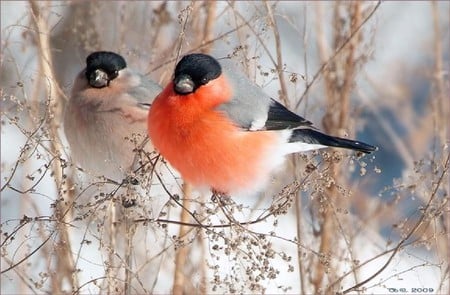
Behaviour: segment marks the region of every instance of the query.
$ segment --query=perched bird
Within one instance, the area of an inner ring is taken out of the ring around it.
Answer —
[[[115,52],[99,51],[89,55],[86,60],[86,66],[77,76],[74,83],[70,99],[66,106],[64,118],[64,130],[71,149],[73,159],[84,169],[96,176],[105,176],[119,182],[123,179],[132,167],[136,156],[134,150],[137,144],[144,141],[147,134],[147,118],[149,103],[160,93],[162,88],[156,83],[128,69],[125,59]],[[133,138],[140,142],[132,142]]]
[[[330,146],[351,149],[365,153],[375,151],[376,147],[357,141],[330,136],[313,129],[312,123],[290,111],[267,95],[257,86],[233,69],[227,61],[219,61],[209,55],[201,54],[190,54],[183,57],[176,66],[173,79],[157,97],[151,105],[148,117],[148,131],[154,146],[169,163],[180,172],[184,179],[200,188],[209,188],[218,193],[230,195],[238,195],[257,192],[267,184],[271,175],[283,162],[287,154],[318,149]]]

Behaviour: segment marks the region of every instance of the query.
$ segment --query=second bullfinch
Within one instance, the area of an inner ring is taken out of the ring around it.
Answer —
[[[124,58],[117,53],[105,51],[98,51],[89,55],[86,60],[86,66],[77,76],[73,85],[71,97],[66,106],[64,118],[64,129],[74,160],[83,168],[97,176],[104,176],[120,182],[130,170],[135,160],[136,155],[134,151],[136,144],[132,142],[133,137],[139,137],[142,142],[147,134],[147,125],[148,103],[161,92],[161,87],[156,83],[129,69]]]
[[[268,183],[271,175],[283,162],[286,155],[294,153],[324,148],[329,146],[351,149],[365,153],[375,151],[376,147],[357,141],[326,135],[312,128],[312,123],[290,111],[264,93],[261,88],[250,82],[247,78],[233,70],[226,60],[219,61],[209,55],[201,54],[190,54],[183,57],[176,66],[173,79],[155,99],[150,109],[148,117],[148,126],[149,134],[155,147],[168,162],[179,171],[185,180],[200,188],[209,188],[216,192],[229,195],[259,192]]]

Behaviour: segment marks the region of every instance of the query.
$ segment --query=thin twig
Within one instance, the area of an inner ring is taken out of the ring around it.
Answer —
[[[176,295],[182,295],[184,288],[184,271],[187,256],[188,248],[181,242],[183,238],[187,233],[188,229],[185,225],[181,225],[179,229],[179,238],[180,246],[176,253],[175,260],[174,282],[173,285],[172,293]],[[184,195],[183,204],[184,207],[181,211],[180,217],[182,223],[186,223],[189,219],[189,200],[192,194],[192,190],[190,185],[188,183],[184,183],[183,188],[183,197]]]
[[[279,99],[287,105],[288,105],[288,96],[285,78],[283,69],[284,65],[282,57],[281,41],[279,32],[276,20],[273,13],[271,6],[268,1],[264,1],[265,6],[267,11],[270,22],[275,40],[276,54],[277,59],[275,67],[277,72],[280,86],[280,91],[281,91]]]
[[[212,40],[213,38],[214,28],[214,24],[216,20],[215,13],[217,5],[218,4],[214,1],[204,1],[204,5],[206,8],[206,19],[204,25],[203,36],[202,41],[201,41],[199,46],[203,46],[201,52],[205,53],[209,53],[211,51],[212,43],[205,44],[204,40]]]
[[[0,271],[0,275],[1,274],[5,273],[16,267],[22,263],[28,260],[33,255],[39,251],[50,239],[55,233],[56,235],[56,231],[52,231],[44,241],[32,251],[27,255],[23,258],[14,264],[5,269]]]
[[[48,83],[47,91],[49,102],[47,112],[53,117],[49,122],[50,148],[53,155],[61,155],[63,152],[63,147],[57,131],[57,123],[61,122],[62,107],[62,102],[56,94],[60,89],[53,71],[53,62],[50,50],[51,46],[50,41],[50,31],[48,27],[47,22],[43,17],[41,9],[36,1],[29,2],[31,8],[33,21],[38,33],[38,43],[40,68]],[[61,292],[63,277],[64,275],[70,281],[72,290],[78,288],[78,278],[73,269],[74,263],[68,229],[64,224],[67,220],[67,214],[71,205],[67,206],[62,202],[57,201],[55,209],[55,216],[63,222],[58,224],[59,242],[58,251],[61,251],[58,257],[59,261],[57,264],[59,275],[55,277],[52,283],[52,290],[56,292]],[[67,180],[64,180],[64,164],[59,157],[55,157],[56,161],[52,163],[53,175],[57,189],[63,199],[71,201],[70,191],[67,185]]]
[[[213,43],[235,32],[244,27],[249,25],[249,21],[247,21],[242,24],[226,32],[221,34],[215,38],[212,39],[204,42],[202,44],[190,49],[185,53],[193,53],[198,51],[204,47],[210,46]],[[165,66],[166,65],[171,63],[177,60],[177,57],[166,60],[165,62],[159,64],[148,71],[145,75],[148,75],[153,72]]]
[[[297,109],[311,87],[323,72],[324,70],[336,57],[345,47],[361,29],[366,23],[374,14],[382,3],[383,2],[379,1],[378,2],[372,10],[368,15],[360,24],[349,36],[342,44],[333,54],[334,55],[330,56],[326,62],[322,63],[321,67],[318,70],[314,75],[311,81],[307,84],[303,94],[302,95],[298,101],[295,106],[295,109]]]
[[[181,246],[176,253],[175,260],[175,264],[174,279],[172,293],[176,295],[180,295],[183,294],[184,286],[184,269],[187,253],[187,248],[182,245]],[[181,54],[183,41],[184,41],[186,29],[188,23],[189,17],[193,9],[195,3],[192,1],[184,10],[185,15],[183,24],[179,34],[179,44],[175,60],[178,61]],[[189,199],[191,199],[191,189],[188,183],[184,183],[183,188],[182,211],[181,209],[180,218],[182,222],[187,222],[189,219],[189,208],[190,206]],[[187,232],[187,228],[182,224],[179,229],[179,237],[180,241],[185,236]]]
[[[372,280],[384,271],[392,261],[398,252],[409,238],[417,231],[424,221],[427,215],[432,203],[436,196],[439,188],[440,188],[449,169],[450,153],[449,153],[446,158],[442,172],[439,178],[436,183],[434,188],[431,193],[430,197],[427,203],[423,209],[423,212],[419,219],[406,236],[400,240],[400,241],[396,246],[388,259],[383,266],[382,266],[372,275],[366,279],[360,282],[342,292],[344,294],[348,293],[359,288],[367,283]]]

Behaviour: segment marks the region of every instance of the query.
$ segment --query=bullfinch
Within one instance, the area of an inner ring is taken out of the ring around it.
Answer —
[[[120,182],[130,170],[136,158],[134,150],[137,144],[132,142],[133,138],[143,142],[147,134],[147,118],[149,103],[162,89],[158,84],[129,69],[124,58],[115,52],[99,51],[89,55],[86,60],[86,67],[77,75],[72,90],[71,97],[66,106],[64,118],[64,130],[71,149],[73,159],[83,168],[96,176],[104,176]],[[153,150],[153,146],[148,148]]]
[[[190,54],[183,57],[176,66],[173,79],[157,97],[151,105],[148,117],[148,131],[154,146],[173,167],[178,170],[184,179],[199,188],[207,188],[220,194],[233,195],[251,194],[262,190],[269,181],[271,174],[284,162],[285,155],[329,147],[345,148],[367,153],[375,151],[376,147],[357,141],[326,135],[312,127],[312,123],[290,111],[264,93],[261,88],[251,82],[243,75],[236,72],[226,60],[218,60],[206,54]]]

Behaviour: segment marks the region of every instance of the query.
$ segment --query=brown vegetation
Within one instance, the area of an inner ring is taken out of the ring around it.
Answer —
[[[410,60],[407,54],[395,64],[387,64],[379,76],[369,72],[368,65],[377,62],[377,18],[389,3],[340,1],[325,3],[210,1],[127,2],[93,1],[54,2],[1,3],[26,13],[10,26],[2,26],[1,111],[2,137],[1,204],[1,271],[2,293],[123,293],[127,294],[156,293],[192,294],[265,292],[315,294],[387,292],[403,291],[402,276],[408,277],[408,288],[426,288],[427,293],[448,294],[449,162],[449,19],[441,11],[449,8],[448,3],[439,2],[421,3],[429,8],[430,31],[422,48],[410,49],[421,52],[423,60]],[[242,70],[290,108],[305,116],[327,133],[340,136],[366,136],[364,140],[379,146],[380,150],[372,156],[361,157],[345,151],[331,149],[290,158],[286,170],[275,177],[271,188],[253,199],[214,200],[193,190],[173,173],[155,153],[147,154],[137,146],[143,166],[135,175],[141,180],[138,188],[103,178],[94,178],[73,163],[61,128],[61,116],[74,76],[81,68],[88,53],[99,49],[116,51],[124,55],[129,65],[164,85],[169,80],[176,61],[187,52],[204,52],[218,56],[232,56],[242,62]],[[412,281],[408,275],[415,273],[420,277],[437,276],[438,284]],[[130,195],[138,201],[136,207],[122,208],[121,195]],[[152,169],[160,162],[161,171]]]

